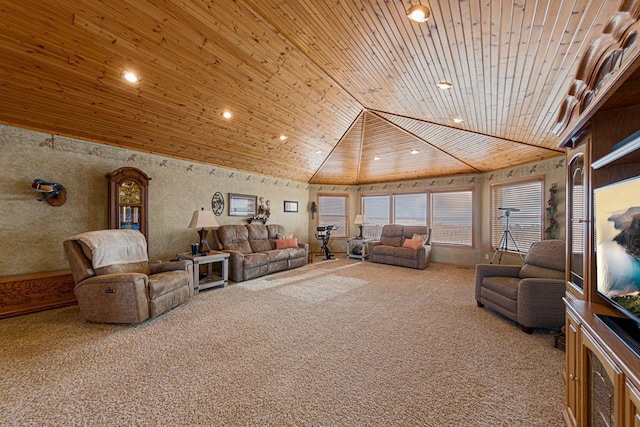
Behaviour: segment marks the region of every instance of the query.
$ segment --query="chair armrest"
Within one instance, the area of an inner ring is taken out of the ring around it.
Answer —
[[[94,276],[82,281],[75,286],[74,291],[77,297],[81,299],[83,295],[91,294],[95,292],[90,289],[95,288],[100,288],[107,287],[116,291],[121,291],[137,288],[148,297],[148,276],[143,273],[117,273],[115,274],[110,274]]]
[[[518,277],[521,267],[514,265],[481,264],[477,264],[475,273],[475,290],[476,300],[480,302],[480,290],[482,286],[483,279],[486,277]]]
[[[149,264],[151,274],[157,274],[163,272],[175,270],[182,270],[189,271],[189,264],[193,264],[191,260],[179,260],[177,261],[173,261],[151,264]]]
[[[565,318],[565,307],[562,299],[565,295],[566,283],[563,279],[526,278],[520,281],[518,287],[517,315],[519,324],[528,327],[560,327],[564,324]]]
[[[305,259],[308,259],[309,255],[309,244],[307,243],[298,243],[298,247],[305,249]]]

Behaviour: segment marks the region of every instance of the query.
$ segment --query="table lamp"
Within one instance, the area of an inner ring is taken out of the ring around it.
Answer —
[[[364,221],[365,223],[364,216],[361,214],[357,214],[353,223],[359,226],[359,234],[358,238],[361,239],[363,239],[363,227]]]
[[[199,254],[206,254],[211,250],[208,244],[207,239],[208,231],[204,227],[218,227],[219,225],[212,211],[202,209],[199,211],[194,211],[191,221],[188,228],[199,228],[198,233],[200,238],[199,249]]]

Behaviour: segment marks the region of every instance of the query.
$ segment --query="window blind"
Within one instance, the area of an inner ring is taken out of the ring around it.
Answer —
[[[338,227],[338,229],[331,232],[331,237],[344,237],[348,236],[347,206],[348,206],[348,196],[318,196],[319,208],[319,226],[327,226],[334,225]]]
[[[526,252],[533,243],[541,240],[542,236],[543,212],[543,183],[541,179],[512,183],[498,184],[491,187],[491,243],[493,248],[505,248],[509,251],[515,251]],[[508,219],[509,233],[505,233]],[[505,208],[510,208],[514,210],[508,212]]]
[[[472,190],[462,190],[464,191],[444,192],[436,192],[431,194],[431,213],[432,243],[439,243],[455,245],[469,246],[473,246],[473,194]]]

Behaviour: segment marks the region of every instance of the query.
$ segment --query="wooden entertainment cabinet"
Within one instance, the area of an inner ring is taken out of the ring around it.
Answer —
[[[624,316],[596,292],[595,233],[593,191],[600,187],[632,177],[640,176],[640,141],[635,148],[628,145],[614,149],[614,145],[640,129],[640,106],[628,99],[623,102],[614,96],[608,101],[592,116],[590,121],[574,138],[567,142],[567,205],[567,264],[568,276],[565,303],[567,308],[566,321],[566,407],[563,414],[566,426],[629,426],[640,427],[640,357],[632,350],[596,316],[601,314],[619,317]],[[638,79],[632,79],[631,85],[637,86]]]

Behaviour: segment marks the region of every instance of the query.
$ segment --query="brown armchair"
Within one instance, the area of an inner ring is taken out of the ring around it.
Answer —
[[[79,234],[64,241],[64,250],[70,265],[75,284],[74,291],[83,317],[88,321],[110,323],[137,323],[158,315],[188,300],[193,293],[193,263],[187,260],[152,264],[148,262],[146,239],[140,232],[133,230],[99,230]]]
[[[544,240],[533,244],[525,256],[523,267],[510,265],[477,264],[476,269],[476,281],[475,296],[479,307],[487,307],[518,323],[524,332],[531,333],[534,328],[560,328],[565,323],[565,309],[562,299],[565,292],[565,242],[561,240]]]

